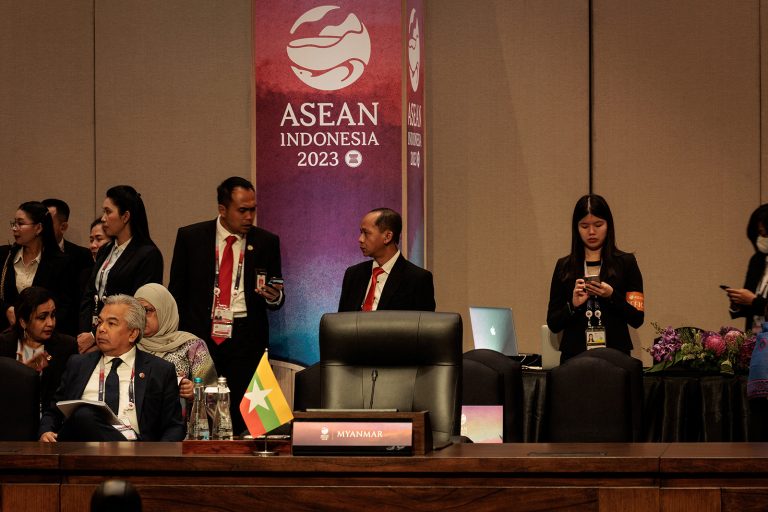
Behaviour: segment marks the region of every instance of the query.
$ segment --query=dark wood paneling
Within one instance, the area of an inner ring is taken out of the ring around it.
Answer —
[[[0,489],[1,495],[2,512],[16,512],[20,511],[29,512],[59,512],[59,492],[60,486],[57,484],[3,484]],[[84,512],[82,508],[80,512]]]

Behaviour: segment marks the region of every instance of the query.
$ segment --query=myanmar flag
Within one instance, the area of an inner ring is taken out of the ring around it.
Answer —
[[[266,350],[240,404],[240,411],[250,433],[254,437],[264,434],[292,420],[293,416],[291,409],[287,402],[268,361]]]

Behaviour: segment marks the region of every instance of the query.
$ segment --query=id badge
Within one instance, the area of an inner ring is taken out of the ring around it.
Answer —
[[[234,319],[232,310],[224,306],[217,306],[214,311],[212,326],[212,336],[224,338],[231,338],[233,330],[233,321]]]
[[[256,291],[260,290],[266,286],[266,279],[267,275],[265,271],[261,269],[257,269],[256,282]]]
[[[588,328],[585,332],[587,348],[589,350],[599,348],[604,348],[606,345],[606,341],[605,330],[602,328]]]

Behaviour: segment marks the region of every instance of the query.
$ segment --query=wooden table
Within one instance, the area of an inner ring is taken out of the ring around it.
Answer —
[[[214,510],[218,511],[283,510],[494,510],[695,511],[765,510],[768,505],[768,444],[547,444],[457,445],[419,457],[295,457],[285,454],[270,458],[241,455],[182,454],[181,443],[64,443],[53,445],[30,443],[0,443],[0,501],[3,511],[87,511],[91,493],[106,478],[121,478],[135,483],[142,497],[145,511],[173,511]]]

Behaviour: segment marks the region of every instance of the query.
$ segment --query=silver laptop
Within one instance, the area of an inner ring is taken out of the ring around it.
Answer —
[[[562,334],[554,334],[549,330],[548,325],[545,324],[541,326],[541,343],[542,365],[542,369],[550,369],[560,365],[560,354],[559,347]]]
[[[512,312],[511,308],[475,307],[470,307],[470,317],[475,349],[488,349],[496,351],[508,356],[518,356],[518,348]]]

